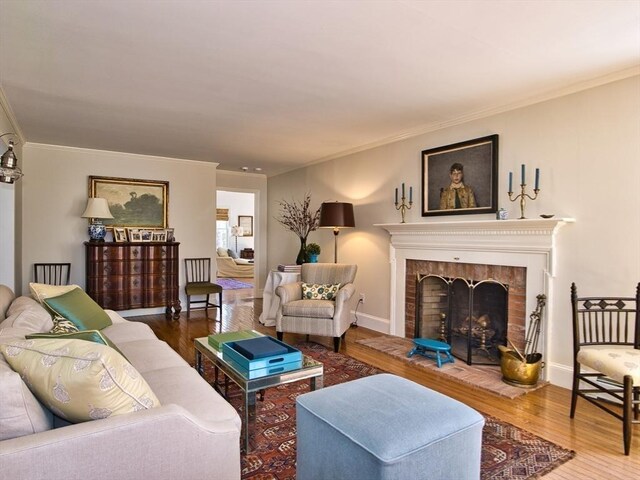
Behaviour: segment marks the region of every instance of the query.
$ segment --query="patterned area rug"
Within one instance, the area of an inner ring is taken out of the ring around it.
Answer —
[[[253,288],[253,285],[248,283],[229,278],[219,278],[215,280],[215,283],[223,287],[223,289],[227,290],[246,289]]]
[[[302,381],[267,390],[264,401],[258,402],[257,409],[256,430],[254,438],[255,447],[249,454],[242,456],[242,480],[294,480],[296,455],[295,400],[298,395],[309,391],[309,381]],[[522,480],[536,478],[545,474],[573,457],[575,453],[505,422],[485,415],[486,423],[483,433],[481,480]],[[324,364],[324,387],[383,372],[371,366],[313,343],[302,343],[295,346]],[[242,397],[238,388],[230,391],[230,402],[240,411],[242,407]],[[212,367],[205,361],[206,375],[212,380]]]
[[[416,354],[408,359],[407,354],[413,347],[412,339],[386,335],[378,337],[358,340],[358,343],[392,356],[405,362],[438,374],[444,375],[457,382],[462,383],[472,388],[484,390],[512,399],[545,386],[549,383],[541,380],[534,388],[522,388],[510,385],[502,381],[501,367],[495,366],[467,365],[464,361],[456,359],[454,363],[445,364],[438,368],[435,361]]]

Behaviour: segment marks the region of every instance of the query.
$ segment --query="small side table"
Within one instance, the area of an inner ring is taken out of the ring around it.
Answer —
[[[415,353],[431,359],[435,359],[439,369],[444,363],[453,363],[454,359],[451,354],[451,346],[444,342],[436,340],[424,338],[417,338],[413,340],[415,346],[407,355],[407,357],[412,357]]]

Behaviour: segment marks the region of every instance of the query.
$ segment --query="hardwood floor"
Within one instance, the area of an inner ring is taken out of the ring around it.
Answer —
[[[357,344],[357,340],[380,335],[379,333],[362,327],[349,329],[340,352],[379,368],[404,377],[459,400],[484,413],[497,417],[577,452],[575,458],[546,475],[544,480],[563,479],[619,479],[638,478],[640,470],[640,426],[634,429],[631,455],[623,456],[622,423],[579,398],[576,419],[569,420],[570,391],[552,385],[511,400],[480,391],[471,389],[424,370],[415,369],[400,361]],[[263,327],[258,321],[262,306],[261,299],[251,299],[252,290],[225,290],[223,298],[222,322],[218,321],[220,317],[219,309],[209,309],[209,318],[204,316],[204,311],[194,311],[188,321],[184,310],[178,320],[168,320],[162,315],[133,317],[128,319],[147,323],[161,339],[165,341],[190,363],[194,363],[193,339],[215,332],[245,329],[255,329],[275,336],[275,327]],[[332,348],[332,339],[312,336],[311,340]],[[304,336],[285,334],[284,340],[290,343],[304,340]]]

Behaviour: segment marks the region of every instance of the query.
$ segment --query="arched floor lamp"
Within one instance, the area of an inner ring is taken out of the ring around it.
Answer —
[[[332,228],[334,235],[334,263],[337,263],[338,255],[338,248],[337,239],[340,232],[340,228],[354,228],[355,226],[353,203],[335,202],[324,202],[321,206],[319,225],[320,228]]]

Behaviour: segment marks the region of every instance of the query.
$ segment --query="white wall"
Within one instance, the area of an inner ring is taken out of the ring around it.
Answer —
[[[267,209],[268,205],[267,196],[267,180],[266,176],[262,174],[244,173],[219,170],[217,173],[217,185],[220,190],[237,192],[254,193],[254,258],[255,272],[254,277],[255,287],[254,292],[256,296],[261,297],[268,272],[271,264],[267,264],[267,234],[268,218]]]
[[[83,242],[88,240],[87,220],[80,217],[86,205],[88,194],[88,177],[92,175],[169,181],[169,226],[174,228],[176,241],[180,242],[180,291],[182,304],[185,309],[183,257],[215,257],[216,163],[191,161],[95,150],[27,143],[23,150],[23,192],[22,292],[28,292],[28,282],[32,280],[33,262],[59,262],[68,261],[72,263],[71,282],[85,286],[85,252]],[[133,313],[141,314],[147,312],[139,310]]]
[[[254,206],[255,202],[253,193],[235,192],[226,191],[218,189],[217,194],[217,208],[225,208],[229,210],[229,232],[228,243],[229,247],[237,251],[238,255],[243,248],[254,248],[254,236],[249,236],[235,237],[231,236],[231,227],[238,225],[238,216],[249,216],[254,217]],[[237,240],[237,249],[236,246],[236,238]]]
[[[278,201],[282,199],[299,199],[311,191],[314,208],[324,201],[336,200],[354,202],[357,228],[339,234],[339,261],[358,263],[357,290],[366,293],[366,304],[359,308],[359,323],[383,331],[389,325],[389,246],[387,233],[372,224],[401,222],[393,203],[394,189],[403,182],[414,187],[414,198],[421,198],[421,150],[499,133],[499,206],[507,209],[511,218],[519,217],[519,206],[508,201],[506,183],[508,171],[517,172],[521,163],[526,163],[529,173],[538,166],[541,170],[541,192],[538,200],[527,204],[526,216],[532,218],[544,213],[577,218],[577,223],[561,229],[558,240],[559,251],[556,284],[562,287],[548,305],[558,323],[550,326],[550,352],[545,360],[552,382],[566,386],[572,367],[571,322],[569,286],[575,280],[581,294],[634,295],[640,276],[640,110],[640,77],[636,76],[530,106],[472,121],[269,178],[269,264],[292,262],[299,248],[297,237],[277,223]],[[421,217],[419,201],[407,214],[407,223],[495,218],[489,215]],[[333,261],[333,236],[330,230],[318,230],[310,235],[309,240],[319,243],[323,250],[320,261]]]

